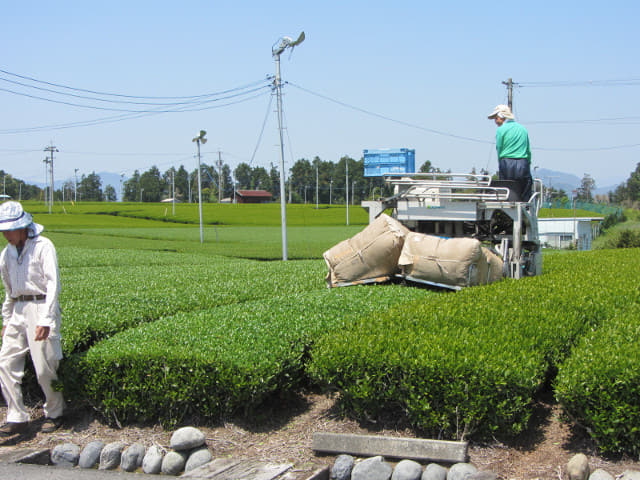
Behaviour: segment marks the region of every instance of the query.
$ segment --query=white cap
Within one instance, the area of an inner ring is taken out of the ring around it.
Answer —
[[[509,106],[505,105],[497,105],[494,109],[494,111],[487,117],[490,119],[494,119],[492,118],[499,117],[505,119],[514,119],[514,117]]]

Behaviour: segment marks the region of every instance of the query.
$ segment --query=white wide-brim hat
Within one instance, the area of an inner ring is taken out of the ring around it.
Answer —
[[[9,231],[27,228],[29,237],[33,237],[38,235],[44,230],[43,226],[34,222],[31,214],[25,212],[21,204],[15,201],[8,201],[0,204],[0,231]]]

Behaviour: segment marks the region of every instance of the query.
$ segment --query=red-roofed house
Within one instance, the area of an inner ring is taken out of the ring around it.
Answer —
[[[272,201],[272,195],[270,192],[263,190],[237,190],[236,193],[237,203],[267,203]]]

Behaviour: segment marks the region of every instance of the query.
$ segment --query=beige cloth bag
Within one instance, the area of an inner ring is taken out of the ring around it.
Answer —
[[[407,235],[399,260],[399,265],[403,274],[427,281],[461,287],[486,284],[489,276],[487,259],[479,241],[471,238],[444,238],[412,232]]]
[[[504,263],[501,257],[497,254],[491,250],[483,246],[482,249],[487,261],[488,266],[487,279],[485,283],[492,283],[501,280],[503,277],[503,269]]]
[[[385,281],[398,271],[398,259],[402,250],[405,237],[410,231],[399,222],[386,214],[381,214],[377,219],[353,237],[339,243],[324,253],[323,257],[329,269],[326,279],[329,287],[333,287],[342,282],[353,283],[368,280]]]

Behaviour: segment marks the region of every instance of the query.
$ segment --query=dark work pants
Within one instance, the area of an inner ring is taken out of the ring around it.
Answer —
[[[530,164],[526,158],[499,158],[499,179],[516,181],[520,188],[520,197],[522,201],[528,202],[532,194],[532,190],[533,182],[530,170]]]

